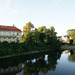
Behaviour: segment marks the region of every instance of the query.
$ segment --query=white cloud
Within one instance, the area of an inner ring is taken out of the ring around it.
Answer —
[[[11,7],[10,8],[11,0],[6,0],[8,1],[4,0],[6,1],[4,5],[4,2],[0,7],[0,15],[7,12],[13,14],[15,14],[19,12],[15,9]]]

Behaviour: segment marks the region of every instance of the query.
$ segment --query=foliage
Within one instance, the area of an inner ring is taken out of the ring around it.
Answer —
[[[55,31],[55,29],[52,25],[50,28],[50,30]]]
[[[73,38],[73,42],[75,45],[75,29],[70,29],[68,30],[67,31],[67,35],[71,37],[72,40]]]
[[[34,28],[34,25],[30,22],[26,23],[26,24],[23,28],[23,38],[22,42],[30,42],[31,39],[30,38],[32,37],[32,33],[31,32],[32,28]]]
[[[71,46],[73,44],[73,40],[71,38],[70,43]]]
[[[47,28],[44,26],[42,26],[38,28],[38,31],[41,33],[46,33]]]
[[[23,27],[23,38],[22,42],[27,43],[49,43],[51,40],[54,41],[52,40],[56,38],[57,41],[56,33],[57,34],[55,31],[55,28],[52,26],[48,29],[44,26],[39,27],[38,30],[36,27],[33,31],[32,28],[34,28],[33,24],[30,22],[26,23],[26,26]],[[29,25],[29,23],[30,23],[30,24]]]
[[[23,28],[23,34],[30,32],[33,27],[34,29],[34,26],[30,21],[27,23],[26,24]]]

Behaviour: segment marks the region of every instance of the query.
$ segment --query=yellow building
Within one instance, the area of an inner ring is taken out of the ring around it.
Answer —
[[[0,25],[0,40],[1,42],[6,41],[10,43],[11,42],[21,42],[22,40],[22,31],[13,25],[14,26],[6,26]]]

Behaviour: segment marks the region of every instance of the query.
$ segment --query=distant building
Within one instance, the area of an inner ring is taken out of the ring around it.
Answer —
[[[58,36],[57,39],[65,43],[71,42],[70,41],[70,37],[66,35],[64,36]]]
[[[10,43],[11,42],[18,42],[16,41],[21,42],[22,40],[22,31],[13,25],[14,26],[6,26],[0,25],[0,40],[1,42],[6,41]]]
[[[61,41],[63,39],[61,37],[63,36],[58,36],[57,39]]]
[[[64,36],[62,36],[62,41],[67,43],[70,42],[70,37],[66,35]]]

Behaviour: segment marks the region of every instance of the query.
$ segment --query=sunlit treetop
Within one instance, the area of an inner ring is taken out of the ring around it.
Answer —
[[[50,26],[50,30],[55,31],[55,30],[54,26]]]
[[[33,27],[34,29],[34,26],[30,21],[27,23],[26,24],[23,28],[23,33],[30,32]]]
[[[41,33],[46,33],[47,28],[44,26],[42,26],[38,28],[38,31]]]

